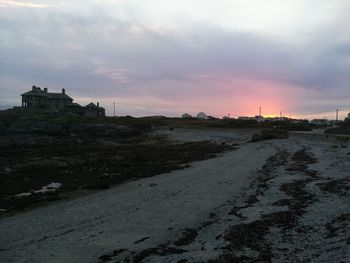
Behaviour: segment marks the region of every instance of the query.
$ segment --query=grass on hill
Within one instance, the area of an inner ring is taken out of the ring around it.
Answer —
[[[196,128],[200,129],[207,128],[222,128],[226,129],[249,128],[277,128],[285,130],[311,130],[310,125],[307,123],[296,124],[284,121],[271,123],[269,122],[259,123],[253,120],[244,120],[232,119],[228,120],[220,119],[211,119],[205,120],[193,118],[171,118],[159,116],[142,117],[138,118],[130,116],[116,117],[84,117],[71,114],[53,113],[41,110],[24,110],[19,108],[4,111],[0,111],[0,122],[4,125],[9,125],[14,122],[19,121],[34,121],[65,125],[89,123],[105,123],[123,125],[130,127],[144,129],[148,129],[155,126],[167,126],[175,128]]]

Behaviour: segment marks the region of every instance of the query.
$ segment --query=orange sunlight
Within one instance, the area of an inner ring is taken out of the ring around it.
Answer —
[[[302,92],[302,90],[298,87],[292,86],[289,84],[278,82],[254,80],[243,80],[239,86],[232,88],[232,94],[227,94],[226,104],[221,105],[220,114],[225,115],[229,114],[233,117],[244,116],[254,116],[259,115],[259,109],[261,106],[261,115],[267,117],[274,117],[282,115],[287,117],[293,114],[292,110],[295,108],[295,103]]]

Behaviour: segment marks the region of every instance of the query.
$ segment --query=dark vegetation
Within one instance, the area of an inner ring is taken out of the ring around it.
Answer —
[[[344,122],[343,121],[339,127],[336,127],[330,128],[326,130],[325,129],[325,133],[330,134],[350,135],[350,119],[346,118]]]
[[[207,159],[213,157],[217,154],[226,150],[227,146],[206,142],[184,143],[174,143],[169,141],[163,136],[152,136],[147,133],[155,126],[164,126],[162,118],[135,118],[131,117],[109,118],[85,118],[63,115],[54,115],[46,113],[26,113],[20,114],[15,111],[0,112],[0,213],[7,214],[20,210],[24,210],[53,201],[71,197],[77,194],[92,190],[106,189],[111,186],[120,184],[127,181],[148,177],[178,169],[183,169],[192,161]],[[62,184],[61,188],[44,193],[37,191],[54,182]],[[29,193],[25,196],[18,196],[22,193]]]
[[[165,124],[175,127],[182,128],[212,128],[235,129],[244,128],[267,129],[276,129],[288,131],[311,131],[311,126],[306,122],[298,123],[294,123],[287,121],[263,122],[260,123],[254,120],[227,119],[216,119],[202,120],[194,118],[164,118],[163,120]]]
[[[110,117],[89,118],[73,115],[66,115],[47,112],[40,110],[23,111],[18,109],[14,110],[0,111],[0,127],[3,128],[1,125],[5,125],[20,121],[43,121],[49,125],[65,124],[68,125],[72,123],[77,124],[97,123],[125,125],[145,129],[153,127],[166,126],[176,128],[247,128],[276,129],[291,131],[307,131],[311,130],[311,126],[307,121],[299,123],[295,123],[288,121],[261,122],[261,124],[255,120],[225,119],[212,118],[207,120],[192,118],[170,118],[162,116],[154,116],[138,118],[127,116],[114,118]]]
[[[39,110],[24,111],[12,110],[7,110],[5,111],[0,111],[0,127],[1,131],[7,128],[14,128],[22,126],[27,129],[32,127],[26,124],[37,124],[44,128],[60,128],[64,131],[67,131],[71,125],[77,126],[75,125],[104,124],[123,125],[129,127],[145,130],[149,129],[153,126],[159,126],[166,125],[162,119],[157,117],[149,118],[136,118],[129,116],[115,118],[107,117],[97,117],[93,118],[77,116],[78,115],[62,114],[52,113]]]
[[[350,135],[350,126],[343,126],[335,128],[330,128],[326,130],[325,131],[326,134],[333,134],[346,135]]]
[[[287,139],[288,137],[288,131],[280,129],[265,129],[260,132],[261,133],[256,133],[252,135],[251,141],[253,142],[264,141],[262,140],[280,139]]]

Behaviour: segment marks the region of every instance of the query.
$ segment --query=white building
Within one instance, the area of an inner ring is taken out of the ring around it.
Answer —
[[[330,124],[329,120],[325,119],[314,119],[310,121],[310,124],[324,126],[324,125],[328,125]]]
[[[259,123],[266,121],[264,120],[266,119],[262,116],[258,116],[260,115],[256,116],[255,115],[255,120]]]
[[[252,120],[256,120],[255,117],[241,116],[237,118],[239,119],[237,120],[247,120],[245,121]]]
[[[208,119],[208,116],[203,112],[201,112],[197,114],[197,118],[200,119]]]

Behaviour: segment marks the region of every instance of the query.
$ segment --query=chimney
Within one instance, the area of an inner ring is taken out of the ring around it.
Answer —
[[[44,91],[46,94],[48,90],[45,86]]]
[[[97,102],[97,107],[99,107],[99,102]]]
[[[62,89],[62,94],[65,94],[65,89]]]
[[[33,92],[36,88],[36,86],[34,84],[32,87]]]

